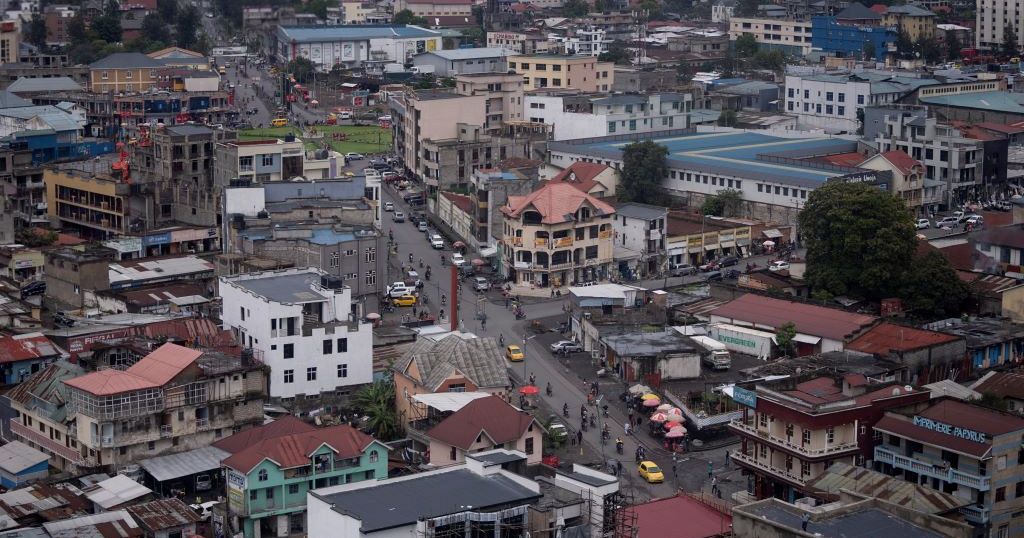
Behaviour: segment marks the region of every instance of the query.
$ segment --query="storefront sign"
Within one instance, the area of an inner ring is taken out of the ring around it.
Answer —
[[[171,243],[171,238],[170,233],[160,233],[158,234],[148,235],[143,237],[142,242],[145,247],[151,246],[167,244]]]
[[[735,386],[733,388],[733,400],[738,404],[752,408],[756,408],[757,397],[755,392]]]
[[[215,228],[193,228],[189,229],[172,231],[170,235],[170,241],[173,243],[177,243],[189,241],[195,241],[219,237],[218,230]]]
[[[750,237],[750,228],[741,228],[733,230],[737,240]]]
[[[717,339],[726,343],[730,343],[741,346],[751,348],[756,348],[757,346],[756,342],[752,340],[748,340],[732,336],[722,334],[718,334]]]
[[[913,423],[914,425],[940,433],[979,443],[988,443],[987,435],[981,432],[959,427],[946,423],[919,416],[913,416]]]
[[[698,236],[694,237],[689,237],[687,242],[688,248],[700,249],[702,243],[702,238]]]

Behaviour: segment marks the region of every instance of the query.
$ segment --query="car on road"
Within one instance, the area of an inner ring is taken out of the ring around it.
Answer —
[[[354,152],[350,152],[345,154],[345,158],[350,161],[353,160],[360,160],[365,159],[365,156],[359,153]]]
[[[451,261],[453,266],[460,267],[466,264],[466,261],[462,254],[457,253],[453,253],[451,257]]]
[[[397,211],[393,214],[392,220],[393,218],[393,222],[400,223],[405,221],[405,215],[403,212]]]
[[[406,274],[404,282],[407,286],[419,288],[423,285],[418,272],[414,270],[409,270]]]
[[[719,263],[719,267],[729,267],[737,265],[739,262],[739,258],[735,256],[728,256],[721,259]]]
[[[684,276],[695,274],[698,270],[695,266],[687,264],[681,264],[677,265],[673,265],[670,270],[670,274],[675,277]]]
[[[275,118],[271,120],[271,125],[274,127],[282,127],[287,125],[289,121],[285,118]]]
[[[394,204],[391,202],[385,202],[384,207],[384,211],[386,212],[390,212],[394,211]]]
[[[583,350],[582,346],[575,342],[568,340],[561,340],[550,345],[550,348],[553,353],[567,353],[582,352]]]
[[[957,222],[961,222],[966,219],[967,216],[964,211],[955,211],[952,215],[952,217],[956,218]]]
[[[776,272],[785,270],[789,270],[790,266],[789,262],[784,260],[778,260],[771,262],[768,268],[770,272]]]
[[[929,219],[917,219],[915,226],[919,230],[924,229],[928,229],[932,226]]]
[[[700,272],[710,272],[719,269],[719,264],[717,260],[711,260],[699,266]]]
[[[970,215],[965,219],[964,223],[971,226],[973,228],[979,228],[984,226],[984,218],[979,215]]]
[[[398,173],[390,170],[381,173],[382,180],[387,181],[392,181],[396,180],[400,177]]]
[[[396,282],[388,288],[387,293],[389,297],[394,298],[400,297],[406,295],[413,293],[414,290],[403,282]]]
[[[654,461],[641,461],[638,467],[639,475],[649,483],[662,483],[664,480],[664,474]]]
[[[415,306],[417,303],[417,298],[413,295],[402,295],[391,300],[394,306],[402,307]]]
[[[418,221],[417,226],[418,231],[427,232],[428,230],[428,224],[426,219],[422,219]]]
[[[442,237],[438,234],[434,234],[430,236],[429,241],[433,249],[443,249],[445,245],[444,246],[444,241]]]
[[[484,292],[490,290],[491,286],[490,282],[486,278],[482,277],[475,277],[473,284],[473,289],[478,292]]]
[[[959,223],[959,219],[954,216],[948,216],[943,218],[935,223],[935,227],[940,229],[945,228],[953,228],[957,227]]]
[[[518,345],[513,344],[507,346],[505,352],[505,357],[510,361],[515,362],[519,362],[523,361],[525,357],[523,351]]]
[[[549,419],[549,424],[546,429],[549,438],[556,442],[563,442],[567,440],[569,435],[569,431],[565,424],[562,422],[561,418],[556,415],[552,415]]]

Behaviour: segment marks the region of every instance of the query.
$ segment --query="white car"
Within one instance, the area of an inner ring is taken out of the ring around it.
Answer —
[[[405,215],[403,212],[395,211],[392,218],[394,222],[398,223],[406,221],[405,220]]]
[[[350,161],[353,160],[360,160],[365,159],[365,156],[361,154],[353,152],[350,152],[345,154],[345,158]]]
[[[957,227],[959,223],[959,219],[954,216],[947,216],[936,222],[935,225],[936,228],[944,229],[948,229]]]
[[[772,272],[776,272],[785,270],[789,270],[790,266],[789,262],[782,260],[777,260],[770,263],[768,269]]]
[[[917,219],[916,224],[916,229],[920,230],[923,229],[929,229],[931,226],[929,219]]]
[[[984,218],[979,215],[969,215],[964,222],[966,225],[970,225],[973,229],[974,228],[984,227]]]
[[[437,234],[432,234],[429,239],[431,246],[435,249],[444,249],[444,241],[442,237]]]
[[[384,207],[384,211],[386,212],[390,212],[394,211],[394,204],[391,202],[385,202]]]
[[[388,288],[387,293],[391,298],[395,298],[400,297],[404,295],[411,295],[415,290],[407,285],[403,282],[396,282]]]
[[[462,255],[458,253],[454,253],[451,257],[452,264],[457,267],[460,267],[466,264],[466,260]]]

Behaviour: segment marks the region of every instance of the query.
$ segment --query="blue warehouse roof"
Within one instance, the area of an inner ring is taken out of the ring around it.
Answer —
[[[340,25],[332,26],[279,27],[279,34],[284,36],[288,42],[309,42],[359,41],[364,40],[390,38],[407,39],[440,37],[441,33],[416,26],[390,25]]]

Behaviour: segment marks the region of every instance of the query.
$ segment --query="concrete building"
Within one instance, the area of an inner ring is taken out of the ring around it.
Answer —
[[[601,62],[590,56],[563,56],[562,55],[516,55],[508,57],[508,68],[523,76],[526,89],[547,88],[570,88],[586,92],[609,92],[614,82],[614,64],[610,62]]]
[[[0,333],[0,381],[6,386],[13,386],[22,382],[31,375],[36,373],[50,364],[66,356],[65,352],[55,345],[45,336],[39,332],[28,332],[30,333],[14,334]]]
[[[472,188],[470,193],[471,207],[476,209],[473,216],[474,226],[472,238],[466,238],[476,249],[484,249],[495,246],[498,239],[502,237],[504,221],[501,211],[511,196],[526,196],[538,187],[540,181],[534,167],[532,173],[524,173],[516,170],[478,169],[472,175]]]
[[[367,62],[380,63],[384,62],[407,63],[415,54],[443,50],[440,32],[413,26],[383,25],[355,25],[300,27],[279,25],[277,29],[276,49],[271,52],[279,61],[287,62],[301,56],[310,60],[319,70],[330,71],[334,66],[357,67]]]
[[[572,185],[586,194],[599,198],[612,198],[618,190],[619,180],[619,171],[605,164],[578,161],[567,167],[551,178],[549,182],[562,182]]]
[[[448,16],[468,16],[472,15],[472,2],[469,0],[398,0],[393,8],[395,13],[408,9],[415,15],[425,17]]]
[[[1016,415],[969,404],[955,399],[941,398],[928,405],[904,411],[889,411],[873,427],[874,434],[880,441],[874,449],[873,459],[876,470],[973,501],[972,505],[960,509],[964,519],[975,528],[975,535],[1013,536],[1024,532],[1024,515],[1020,511],[1024,504],[1024,484],[1020,480],[1023,465],[1019,457],[1021,439],[1024,434],[1024,419]]]
[[[878,26],[881,17],[858,4],[853,4],[878,17],[870,21],[857,22],[841,18],[842,12],[835,17],[823,15],[812,17],[812,29],[811,42],[813,47],[842,58],[860,59],[865,56],[865,43],[871,43],[874,49],[873,61],[884,62],[889,54],[896,52],[895,47],[897,33],[890,27]]]
[[[765,18],[732,17],[728,19],[730,40],[735,41],[741,36],[745,34],[753,35],[760,47],[767,50],[777,49],[789,54],[802,56],[811,51],[812,26],[810,20],[794,20]]]
[[[369,323],[364,322],[362,306],[351,298],[352,290],[340,279],[318,269],[290,269],[279,271],[220,277],[220,291],[223,303],[222,318],[225,328],[230,329],[244,345],[260,352],[270,370],[270,397],[277,401],[298,406],[307,401],[336,396],[347,396],[352,390],[372,381],[372,333]],[[374,271],[365,277],[369,285],[375,283],[378,276]]]
[[[390,104],[394,121],[394,147],[407,169],[419,178],[431,178],[436,185],[439,178],[432,174],[424,162],[427,158],[423,146],[426,140],[441,140],[459,138],[460,128],[464,130],[466,125],[483,126],[486,122],[486,107],[487,97],[483,95],[463,95],[440,91],[408,91],[392,96]]]
[[[881,25],[889,27],[895,26],[907,34],[911,41],[915,43],[922,39],[929,39],[935,36],[936,30],[936,13],[913,4],[895,6],[889,6],[882,16]]]
[[[46,169],[43,175],[46,191],[47,214],[50,220],[61,228],[78,231],[82,236],[104,239],[132,231],[130,206],[131,184],[107,175],[94,174],[74,169]]]
[[[888,409],[927,402],[930,393],[893,383],[870,380],[862,373],[814,373],[772,382],[760,382],[734,386],[732,397],[742,408],[742,417],[729,423],[729,430],[741,438],[741,446],[730,454],[733,461],[755,478],[747,492],[759,499],[775,497],[791,502],[811,493],[806,484],[822,474],[835,461],[858,466],[871,459],[877,442],[870,431]]]
[[[307,530],[306,511],[307,493],[315,489],[368,480],[381,480],[387,477],[388,446],[346,424],[323,428],[317,428],[290,415],[275,421],[240,432],[215,442],[213,446],[228,453],[222,464],[227,483],[228,510],[234,520],[232,526],[241,530],[246,538],[259,538],[263,536],[285,536]]]
[[[1024,47],[1024,28],[1018,15],[1022,7],[1020,0],[985,0],[976,4],[975,47],[993,53],[1000,51],[1005,41],[1005,33],[1007,26],[1012,29],[1018,40],[1018,48]]]
[[[635,93],[642,93],[652,91],[667,90],[676,86],[677,75],[674,70],[664,69],[653,69],[649,68],[639,69],[630,67],[616,66],[614,80],[612,86],[612,92]]]
[[[489,395],[474,399],[445,417],[432,420],[411,422],[412,426],[421,429],[429,444],[427,449],[430,457],[429,462],[433,467],[442,467],[465,463],[468,456],[473,453],[495,449],[507,449],[525,453],[528,466],[541,463],[543,448],[544,427],[532,415],[513,406],[499,396]]]
[[[647,133],[675,129],[684,129],[689,126],[688,119],[693,106],[691,94],[657,93],[642,95],[633,94],[605,96],[562,91],[558,92],[528,94],[524,100],[524,115],[532,122],[550,125],[554,134],[553,140],[567,140],[605,136],[622,133]]]
[[[236,179],[258,183],[285,181],[300,177],[310,180],[336,178],[343,163],[343,157],[336,152],[325,150],[307,151],[302,140],[288,134],[283,138],[273,138],[250,140],[226,140],[217,143],[214,153],[214,182],[218,188],[223,188]]]
[[[903,200],[907,208],[919,216],[925,218],[930,214],[935,206],[944,202],[945,185],[937,181],[925,182],[925,169],[923,164],[900,150],[896,150],[876,154],[858,165],[858,167],[889,172],[891,179],[888,190],[895,196]]]
[[[439,77],[449,77],[458,75],[480,73],[505,73],[507,69],[506,57],[513,53],[503,48],[471,48],[469,49],[439,50],[416,55],[412,60],[414,66],[423,67],[433,67],[433,73]]]
[[[498,47],[503,48],[514,54],[523,55],[531,55],[545,53],[549,51],[552,44],[544,34],[540,33],[530,33],[520,32],[503,31],[499,32],[487,32],[487,47],[491,48]]]
[[[799,128],[824,129],[833,132],[856,133],[860,125],[857,112],[871,106],[882,106],[895,103],[918,88],[939,83],[936,79],[899,76],[882,72],[863,71],[849,74],[820,74],[802,75],[791,72],[786,74],[785,87],[785,111],[797,116]]]
[[[617,205],[613,228],[615,237],[613,250],[619,273],[633,277],[648,278],[667,270],[666,245],[668,208],[635,203]]]
[[[49,46],[62,46],[66,45],[71,41],[68,32],[71,21],[75,18],[78,13],[78,8],[68,5],[47,5],[43,10],[42,16],[46,27],[46,44]]]
[[[564,35],[549,35],[549,40],[554,44],[549,47],[562,54],[598,57],[602,54],[608,52],[608,47],[612,40],[607,38],[606,30],[592,25],[588,26],[578,25],[580,26],[569,26]]]
[[[124,52],[112,54],[89,65],[89,90],[96,93],[144,92],[157,85],[157,70],[165,67],[164,63],[138,52]]]
[[[9,64],[18,63],[19,59],[21,40],[21,30],[19,20],[8,20],[0,21],[0,64]]]
[[[503,73],[486,73],[464,74],[456,76],[455,92],[461,95],[482,95],[486,97],[485,106],[485,122],[483,127],[488,130],[495,130],[506,124],[523,121],[524,93],[523,78],[513,73],[501,72]]]
[[[45,254],[45,269],[46,295],[60,304],[67,305],[75,309],[94,305],[95,300],[91,292],[110,288],[109,271],[110,262],[115,258],[115,251],[102,247],[87,248],[83,251],[68,247],[47,250]]]
[[[548,183],[526,196],[510,197],[507,205],[502,208],[505,223],[502,243],[503,269],[510,280],[521,285],[554,288],[583,282],[604,280],[613,274],[613,227],[615,215],[614,207],[565,183]]]

